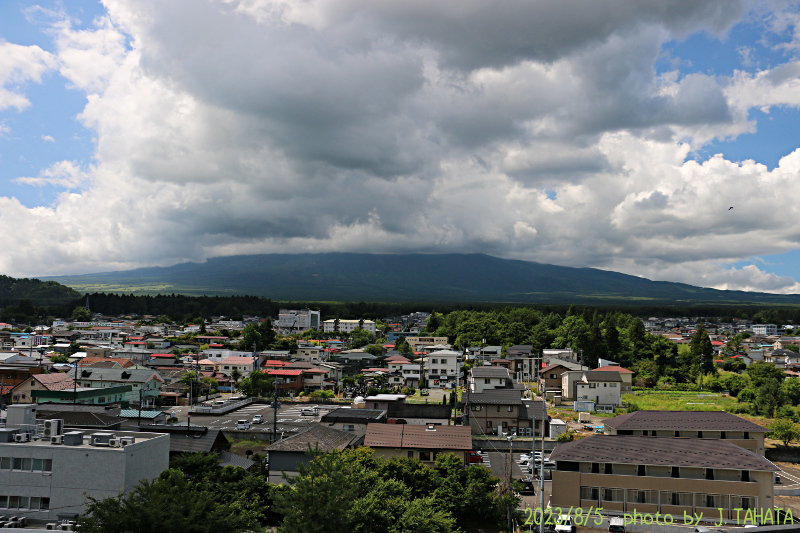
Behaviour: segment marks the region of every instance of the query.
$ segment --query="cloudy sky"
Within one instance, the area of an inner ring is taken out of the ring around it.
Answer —
[[[506,0],[499,2],[464,0],[72,0],[61,2],[2,0],[0,14],[0,273],[17,276],[87,273],[200,260],[219,255],[282,252],[368,251],[383,252],[471,252],[571,266],[588,266],[710,287],[800,293],[800,7],[789,1],[683,0]]]

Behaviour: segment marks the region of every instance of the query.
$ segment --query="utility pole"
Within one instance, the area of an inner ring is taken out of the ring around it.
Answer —
[[[277,441],[277,425],[278,403],[278,387],[277,376],[275,376],[275,380],[273,384],[274,389],[273,420],[273,442]]]
[[[507,462],[507,478],[508,488],[509,492],[512,492],[512,476],[513,454],[513,441],[514,435],[508,435],[507,439],[509,443],[509,454]],[[510,504],[507,509],[507,519],[509,531],[513,530],[512,510]]]
[[[540,472],[540,503],[541,507],[540,533],[544,533],[544,508],[544,464],[545,450],[544,441],[545,437],[544,432],[544,428],[547,417],[546,401],[543,393],[542,395],[542,420],[540,428],[541,438],[541,449]],[[535,437],[534,442],[535,444]]]

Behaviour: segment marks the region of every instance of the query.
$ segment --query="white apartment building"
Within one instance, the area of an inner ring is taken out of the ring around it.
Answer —
[[[216,349],[210,348],[202,351],[201,359],[208,359],[215,362],[220,362],[229,357],[252,357],[254,352],[246,351],[238,351],[226,349]]]
[[[456,385],[461,369],[463,358],[462,353],[450,350],[440,350],[442,351],[431,352],[425,359],[425,379],[428,387],[451,387]]]
[[[169,435],[156,433],[108,431],[96,432],[89,430],[65,430],[54,420],[40,431],[36,428],[35,405],[9,405],[8,426],[0,429],[0,514],[55,521],[59,513],[84,513],[88,496],[98,499],[112,498],[131,490],[143,479],[154,480],[169,466]]]
[[[778,335],[777,325],[773,324],[756,324],[752,325],[753,335],[764,336]]]
[[[280,309],[278,317],[273,323],[273,329],[282,334],[287,334],[301,332],[310,329],[319,331],[320,325],[320,311],[314,311],[307,308],[299,310]]]
[[[376,332],[376,325],[374,321],[368,320],[344,320],[340,319],[338,322],[338,331],[345,333],[349,333],[360,327],[364,330],[374,335]],[[324,332],[335,332],[336,320],[334,319],[324,321],[323,325],[324,327]]]
[[[419,351],[418,347],[425,346],[441,344],[448,344],[448,337],[421,336],[411,336],[404,339],[409,345],[413,351]]]

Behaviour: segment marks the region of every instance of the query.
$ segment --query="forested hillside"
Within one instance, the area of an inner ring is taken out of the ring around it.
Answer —
[[[71,288],[54,281],[42,281],[38,279],[16,278],[0,275],[0,308],[16,304],[23,300],[27,300],[36,306],[47,306],[63,304],[80,297],[80,293]]]

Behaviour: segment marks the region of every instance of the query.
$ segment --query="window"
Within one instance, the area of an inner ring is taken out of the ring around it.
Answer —
[[[727,436],[725,431],[722,431],[720,435],[720,438],[723,439],[727,439]]]
[[[679,478],[680,476],[679,471],[680,473],[680,471],[679,467],[675,466],[674,465],[671,469],[671,477],[675,478]]]
[[[491,380],[488,378],[484,378],[484,383],[486,384],[490,384]]]
[[[698,431],[697,436],[697,438],[703,438],[703,433],[702,431]]]
[[[741,474],[741,480],[744,482],[749,482],[750,480],[750,472],[747,470],[743,470]]]
[[[661,504],[666,505],[690,507],[692,506],[692,493],[678,492],[668,492],[666,491],[661,493]]]
[[[624,502],[624,489],[614,488],[602,488],[601,491],[602,501],[607,502]]]
[[[343,431],[353,432],[354,430],[354,425],[352,424],[344,424],[343,427]]]
[[[513,411],[513,406],[509,405],[507,408],[508,413]]]
[[[675,431],[674,434],[675,437],[680,437],[680,431]]]
[[[744,510],[753,509],[756,507],[756,497],[736,496],[731,496],[731,504],[733,508],[740,508]]]
[[[638,465],[637,474],[639,476],[646,476],[646,466],[644,465]]]
[[[605,465],[604,474],[608,475],[612,475],[613,471],[612,463],[605,463]],[[623,500],[618,500],[621,501]]]
[[[599,501],[599,488],[595,487],[580,487],[580,500],[591,500],[595,502]]]
[[[490,420],[486,422],[487,426],[486,427],[490,429],[492,428],[492,421]]]
[[[11,468],[11,458],[7,457],[3,457],[1,458],[0,459],[0,470],[10,470]]]
[[[714,480],[714,472],[713,468],[707,468],[705,471],[705,479],[708,480]]]
[[[503,421],[502,426],[504,428],[506,428],[508,425],[507,421]]]
[[[430,461],[431,459],[431,452],[429,451],[420,451],[419,454],[419,459],[422,461]]]
[[[648,490],[628,489],[628,503],[654,504],[658,503],[658,491],[652,490]]]
[[[407,454],[408,456],[408,458],[413,459],[414,457],[414,452],[413,450],[409,450]]]
[[[7,508],[8,500],[8,496],[0,495],[0,508]]]
[[[588,385],[590,389],[592,389],[596,388],[597,384],[595,383],[589,383]]]
[[[610,382],[609,387],[614,388],[618,385],[615,383],[611,383]]]
[[[749,433],[750,432],[744,432],[744,439],[748,439],[750,438]]]
[[[600,464],[598,463],[592,463],[591,466],[591,473],[595,474],[599,474],[600,472]]]

